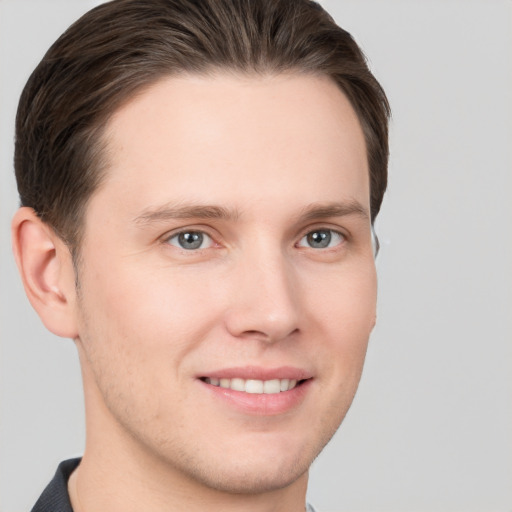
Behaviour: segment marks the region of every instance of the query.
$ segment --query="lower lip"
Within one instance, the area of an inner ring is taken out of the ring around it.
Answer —
[[[283,392],[271,394],[252,394],[212,385],[200,380],[198,382],[203,385],[204,389],[209,392],[218,399],[223,400],[226,404],[239,410],[243,413],[261,415],[277,415],[285,413],[299,406],[305,398],[312,383],[313,378],[304,381],[293,389]]]

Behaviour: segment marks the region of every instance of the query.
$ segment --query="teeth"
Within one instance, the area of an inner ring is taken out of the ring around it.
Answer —
[[[263,393],[263,381],[259,380],[248,380],[246,381],[245,382],[245,387],[244,391],[248,393],[260,394]]]
[[[276,379],[264,381],[260,380],[235,378],[231,379],[223,378],[219,379],[215,378],[204,378],[205,382],[212,385],[227,389],[231,389],[236,391],[240,391],[252,394],[275,394],[293,389],[297,384],[297,380],[289,379]]]
[[[263,381],[263,392],[266,394],[273,394],[278,393],[281,391],[280,386],[280,382],[279,378],[274,380]]]
[[[232,380],[231,378],[231,383],[230,388],[237,391],[245,391],[245,382],[243,379],[237,378],[233,378]]]

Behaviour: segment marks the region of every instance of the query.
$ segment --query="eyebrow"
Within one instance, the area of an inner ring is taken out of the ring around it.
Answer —
[[[369,220],[370,217],[368,209],[363,206],[359,201],[354,200],[350,200],[346,202],[339,202],[320,204],[315,203],[305,208],[300,215],[300,221],[305,222],[319,219],[323,219],[333,217],[358,216],[364,220]]]
[[[238,220],[241,215],[239,211],[235,209],[229,209],[218,205],[180,204],[177,205],[167,204],[160,207],[146,209],[133,220],[137,224],[143,226],[157,222],[163,222],[175,219],[189,219],[193,218],[206,219],[214,219],[234,221]],[[334,217],[357,216],[365,220],[369,220],[369,212],[361,203],[355,200],[351,200],[346,202],[322,203],[315,203],[308,206],[303,209],[298,218],[298,222],[306,222],[314,220]]]
[[[193,205],[195,204],[177,205],[167,204],[160,207],[148,209],[144,211],[134,219],[135,224],[145,225],[157,222],[162,222],[174,219],[180,219],[199,218],[208,219],[237,220],[240,212],[215,205]]]

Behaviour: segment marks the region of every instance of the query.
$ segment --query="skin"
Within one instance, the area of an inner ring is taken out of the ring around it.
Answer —
[[[375,323],[376,283],[369,214],[369,180],[364,137],[356,115],[342,92],[327,78],[303,75],[247,76],[220,73],[211,77],[186,76],[163,79],[124,105],[110,121],[106,133],[110,163],[107,176],[88,204],[78,267],[79,294],[75,288],[75,275],[68,249],[27,207],[20,210],[12,223],[15,252],[29,298],[50,331],[75,339],[82,367],[86,405],[87,437],[83,461],[70,480],[69,488],[75,512],[117,511],[154,510],[201,510],[304,511],[308,467],[339,426],[352,401],[361,374],[369,335]],[[221,398],[198,378],[226,368],[251,366],[265,369],[297,367],[309,377],[302,397],[295,405],[277,413],[247,411]],[[180,248],[179,232],[203,233],[203,245],[198,250]],[[320,232],[332,239],[329,247],[311,246],[309,233]]]

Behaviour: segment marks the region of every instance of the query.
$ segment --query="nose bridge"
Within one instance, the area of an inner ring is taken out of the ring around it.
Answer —
[[[277,341],[285,337],[298,329],[299,310],[292,265],[284,251],[278,246],[262,242],[252,247],[250,251],[241,255],[237,264],[234,283],[236,291],[233,295],[233,299],[228,320],[228,328],[233,335],[240,336],[259,336],[270,342]]]

